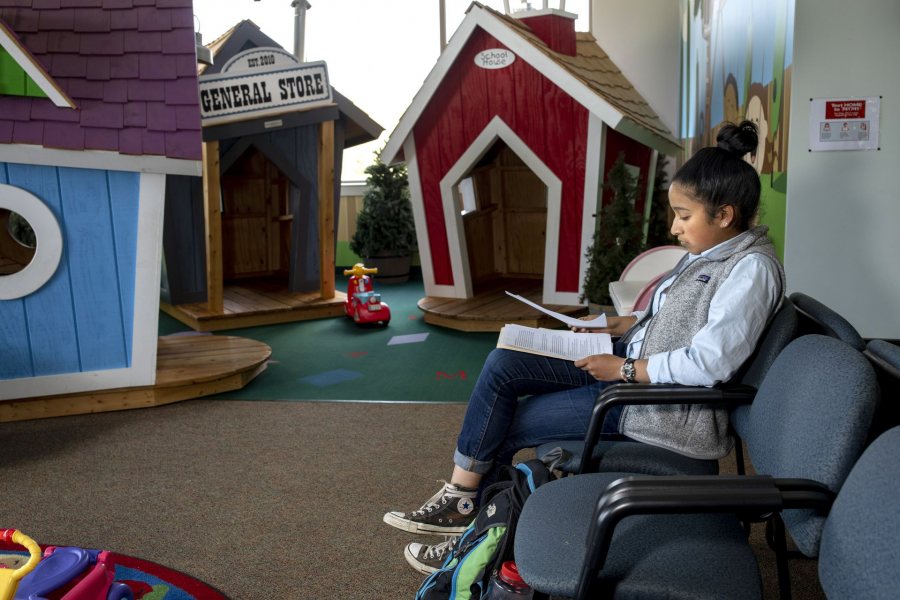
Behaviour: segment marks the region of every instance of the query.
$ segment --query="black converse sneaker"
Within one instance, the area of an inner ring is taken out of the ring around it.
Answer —
[[[383,518],[384,522],[405,531],[416,533],[428,533],[452,535],[462,533],[474,519],[477,512],[475,503],[476,491],[460,487],[446,482],[444,487],[433,496],[419,509],[410,513],[392,512],[386,513]]]
[[[452,553],[454,547],[459,538],[458,536],[454,536],[443,542],[431,545],[426,545],[419,543],[411,543],[406,546],[404,552],[404,556],[408,563],[417,571],[424,574],[430,574],[441,568],[446,560]]]

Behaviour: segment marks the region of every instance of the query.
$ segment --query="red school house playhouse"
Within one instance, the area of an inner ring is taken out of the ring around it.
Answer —
[[[502,14],[475,2],[392,134],[381,156],[386,163],[407,162],[426,295],[470,299],[489,287],[502,287],[504,280],[529,279],[542,285],[538,299],[547,304],[577,306],[586,268],[585,253],[592,240],[601,197],[601,181],[620,153],[639,178],[638,211],[642,212],[651,192],[658,153],[677,154],[681,148],[663,123],[588,33],[575,32],[576,15],[551,8]]]

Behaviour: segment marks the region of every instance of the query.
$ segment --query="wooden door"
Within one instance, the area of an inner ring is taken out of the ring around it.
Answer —
[[[287,209],[286,204],[287,186],[285,178],[259,151],[251,148],[231,167],[222,179],[223,210],[222,215],[223,261],[223,273],[225,279],[265,276],[286,271],[281,250],[282,229]]]
[[[471,172],[476,201],[476,210],[463,216],[471,279],[473,284],[497,277],[519,277],[539,279],[543,277],[546,240],[547,206],[547,187],[503,142],[498,142]]]
[[[494,229],[494,222],[497,206],[493,199],[497,197],[493,190],[494,168],[478,168],[473,170],[471,176],[475,198],[475,210],[463,215],[463,223],[472,284],[496,277],[499,272],[497,258],[498,249],[495,242]]]
[[[544,271],[544,257],[546,241],[547,207],[547,193],[546,188],[537,176],[526,167],[505,167],[502,171],[504,228],[506,265],[506,275],[518,277],[542,278]]]

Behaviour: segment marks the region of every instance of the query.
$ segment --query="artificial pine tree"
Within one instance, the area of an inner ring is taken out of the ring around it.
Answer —
[[[357,218],[357,228],[350,242],[350,249],[359,256],[367,259],[381,255],[408,256],[416,249],[416,235],[410,198],[406,168],[402,166],[388,166],[380,158],[380,153],[376,153],[375,161],[364,170],[367,175],[367,190],[363,199],[363,206]]]
[[[634,207],[637,190],[637,180],[625,166],[624,154],[621,153],[607,175],[607,182],[602,186],[613,192],[613,201],[603,208],[601,213],[600,226],[594,233],[593,241],[586,253],[588,264],[581,300],[603,305],[611,304],[609,293],[609,283],[617,279],[626,265],[643,250],[641,222]]]
[[[676,244],[677,242],[670,232],[672,220],[667,194],[669,185],[667,170],[669,158],[660,154],[654,180],[655,189],[652,196],[653,202],[649,218],[646,247],[651,248],[660,246]]]

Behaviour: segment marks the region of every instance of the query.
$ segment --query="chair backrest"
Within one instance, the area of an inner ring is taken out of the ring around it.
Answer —
[[[753,354],[744,364],[733,379],[734,382],[751,386],[758,389],[774,361],[786,346],[796,337],[798,325],[798,318],[796,309],[790,299],[784,297],[781,305],[762,335]],[[750,405],[741,405],[736,407],[731,411],[730,418],[732,426],[739,436],[744,438],[750,411]]]
[[[625,267],[620,275],[619,280],[624,281],[648,281],[662,274],[672,270],[687,251],[682,246],[668,245],[648,249],[637,256]]]
[[[878,370],[883,371],[885,375],[889,375],[900,381],[900,346],[891,343],[884,340],[876,339],[870,341],[867,345],[864,353],[876,367]]]
[[[823,530],[818,568],[820,581],[829,600],[892,600],[898,597],[900,586],[900,572],[897,549],[897,542],[900,537],[900,445],[900,427],[885,432],[869,446],[849,474],[831,510]]]
[[[831,336],[844,341],[859,351],[863,351],[866,345],[859,333],[845,318],[827,306],[812,297],[800,292],[795,292],[789,296],[794,303],[800,315],[800,335],[815,333]]]
[[[775,477],[812,479],[837,493],[864,447],[878,395],[878,389],[874,371],[864,356],[840,340],[820,335],[807,335],[794,340],[783,350],[769,370],[751,406],[744,434],[750,459],[757,472]],[[817,555],[824,516],[808,510],[786,510],[781,517],[800,551],[809,556]]]
[[[785,347],[796,337],[798,328],[798,317],[796,308],[790,299],[786,297],[782,299],[782,303],[763,333],[752,355],[743,365],[733,380],[758,389],[774,361]]]
[[[881,392],[880,404],[877,409],[870,435],[873,438],[885,431],[900,424],[900,346],[891,343],[884,340],[877,339],[869,341],[864,354],[874,367],[877,375]]]

